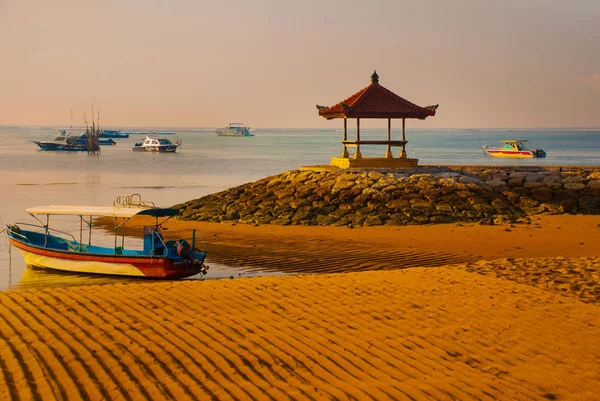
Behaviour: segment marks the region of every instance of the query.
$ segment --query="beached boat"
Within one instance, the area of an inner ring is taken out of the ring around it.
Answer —
[[[542,158],[546,157],[546,153],[541,149],[527,149],[524,144],[528,140],[515,139],[517,140],[501,140],[503,145],[499,148],[491,148],[486,145],[482,145],[485,154],[493,157],[512,158]]]
[[[146,152],[173,153],[177,151],[177,147],[181,145],[181,141],[177,141],[173,142],[167,139],[154,136],[147,136],[144,141],[145,142],[135,143],[133,150],[136,151],[148,151]]]
[[[70,136],[66,130],[61,130],[55,138],[51,141],[35,141],[33,142],[39,146],[40,150],[49,151],[87,151],[87,144],[78,143],[76,137]]]
[[[116,138],[120,139],[129,137],[129,133],[123,133],[122,134],[121,129],[117,130],[107,129],[103,129],[105,130],[102,130],[99,136],[101,138]]]
[[[227,127],[215,130],[218,136],[239,136],[244,137],[253,136],[255,135],[250,132],[250,128],[242,123],[230,123]]]
[[[75,206],[56,205],[33,207],[25,210],[42,225],[19,223],[7,226],[9,243],[21,250],[26,264],[37,267],[74,272],[159,278],[179,278],[206,273],[207,268],[204,264],[206,253],[195,248],[195,230],[192,230],[192,245],[182,239],[175,241],[165,241],[161,233],[161,226],[169,219],[179,213],[176,209],[154,207],[153,203],[142,201],[138,194],[118,199],[111,207]],[[124,249],[124,224],[135,216],[151,216],[156,218],[156,225],[144,228],[143,250]],[[107,247],[91,245],[93,217],[107,217],[114,218],[115,224],[114,229],[115,235],[114,246]],[[78,216],[80,220],[79,241],[73,235],[49,228],[49,216]],[[88,239],[84,244],[84,226],[89,228]],[[45,223],[37,216],[45,216]],[[164,219],[159,223],[159,217]],[[122,234],[118,235],[120,229]]]

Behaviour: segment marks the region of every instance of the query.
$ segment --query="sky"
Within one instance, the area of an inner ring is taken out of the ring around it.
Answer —
[[[319,117],[315,104],[331,106],[368,85],[374,69],[379,74],[380,84],[402,97],[421,106],[440,104],[436,117],[407,122],[407,126],[415,128],[574,127],[600,127],[600,1],[596,0],[317,0],[0,0],[0,125],[81,125],[84,112],[89,120],[93,103],[99,111],[102,125],[116,127],[216,127],[238,120],[254,127],[339,128],[343,122]]]

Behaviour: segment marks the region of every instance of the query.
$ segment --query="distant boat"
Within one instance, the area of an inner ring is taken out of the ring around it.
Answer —
[[[87,144],[78,143],[76,137],[71,136],[65,130],[61,130],[55,138],[51,141],[34,141],[34,143],[38,145],[41,150],[46,151],[88,151]]]
[[[145,151],[150,152],[169,153],[173,153],[177,151],[177,147],[181,145],[181,141],[173,142],[167,139],[154,136],[146,136],[144,142],[136,143],[133,148],[134,151]]]
[[[88,151],[87,141],[88,139],[85,133],[77,137],[71,135],[65,130],[61,130],[52,141],[33,141],[39,146],[41,150],[48,151]],[[99,139],[99,145],[116,145],[115,141],[109,138],[110,139]]]
[[[129,131],[130,132],[126,132],[123,134],[130,135],[156,135],[160,136],[165,135],[174,135],[178,134],[176,132],[156,131],[145,132]]]
[[[76,138],[76,144],[81,145],[85,145],[87,149],[87,143],[88,139],[87,134],[83,133],[83,134]],[[109,146],[116,145],[116,143],[113,139],[109,138],[98,139],[98,144],[101,145],[107,145]]]
[[[121,133],[121,129],[117,130],[107,129],[103,129],[105,130],[102,130],[99,136],[99,138],[128,138],[130,134],[126,133]]]
[[[517,140],[500,140],[504,144],[499,148],[491,148],[486,145],[482,145],[485,154],[493,157],[512,158],[546,158],[546,152],[541,149],[527,149],[524,144],[528,140],[515,139]]]
[[[230,123],[227,127],[215,130],[218,136],[239,136],[244,137],[255,136],[250,131],[250,127],[246,126],[242,123]]]

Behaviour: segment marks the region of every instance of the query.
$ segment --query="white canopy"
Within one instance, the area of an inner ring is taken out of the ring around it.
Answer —
[[[172,209],[157,209],[139,208],[133,207],[129,208],[123,207],[109,207],[87,206],[59,205],[50,205],[48,206],[41,206],[29,208],[25,210],[28,213],[34,215],[68,215],[91,216],[100,216],[124,218],[130,218],[138,214],[146,214],[155,215],[154,210],[158,211],[161,210],[174,210]]]

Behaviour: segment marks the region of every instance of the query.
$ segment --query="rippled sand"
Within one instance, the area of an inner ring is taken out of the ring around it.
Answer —
[[[0,292],[0,396],[4,399],[238,399],[419,399],[564,399],[595,400],[600,389],[600,312],[598,300],[600,265],[599,216],[551,216],[529,226],[447,226],[351,229],[269,227],[202,225],[203,232],[214,257],[233,260],[251,266],[269,265],[291,272],[355,271],[341,273],[201,281],[151,282]],[[183,223],[178,222],[166,230],[176,236]]]

